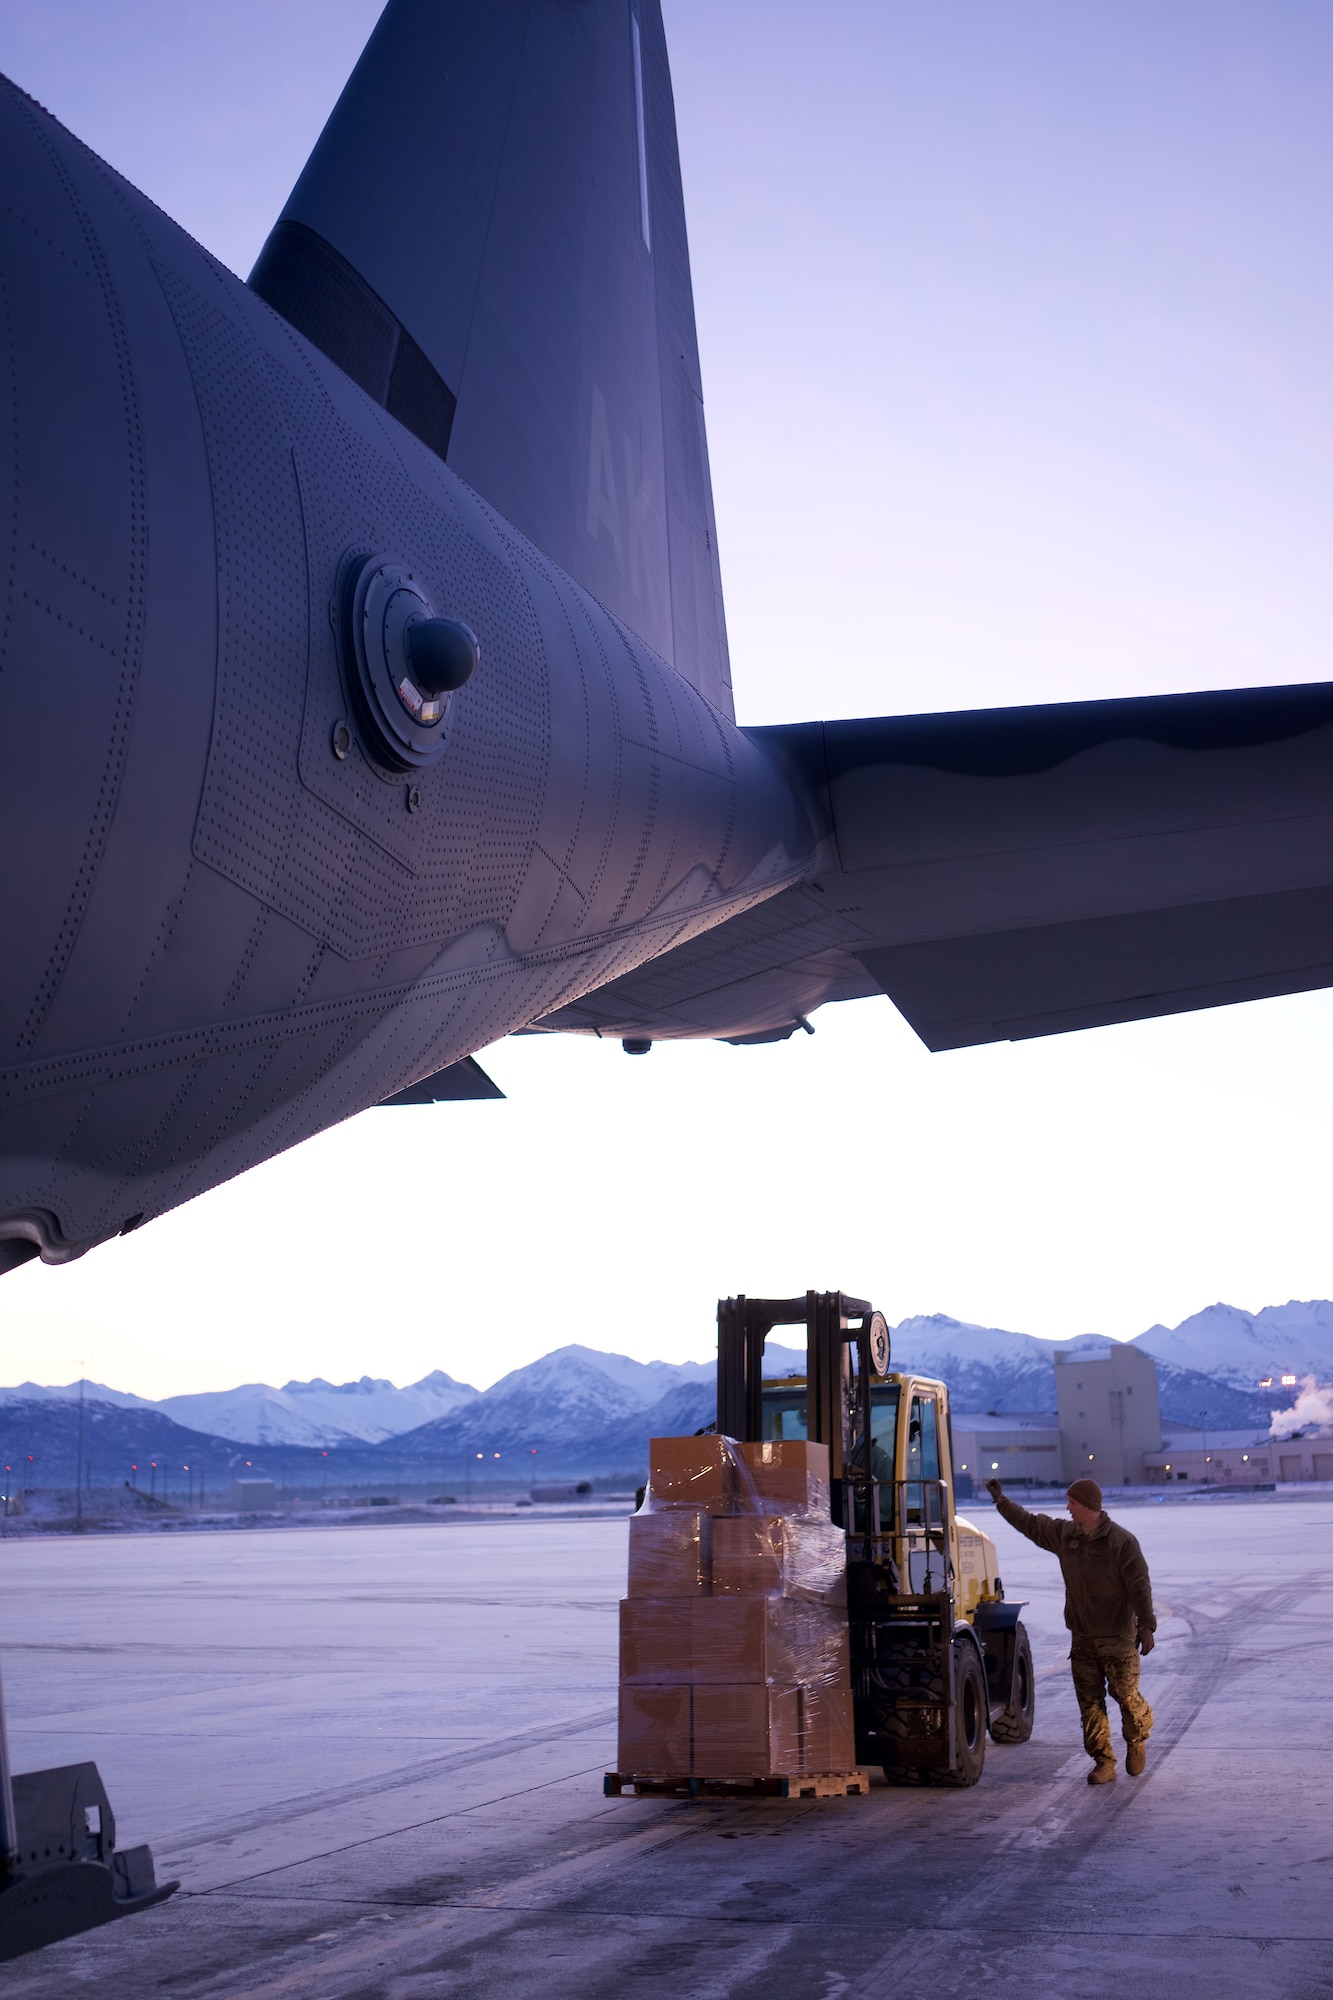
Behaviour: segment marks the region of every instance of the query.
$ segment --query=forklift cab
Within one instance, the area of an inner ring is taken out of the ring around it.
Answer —
[[[852,1548],[866,1540],[867,1510],[870,1514],[871,1559],[891,1565],[899,1587],[917,1595],[945,1591],[961,1575],[957,1520],[953,1505],[947,1390],[943,1384],[894,1372],[869,1382],[870,1424],[869,1480],[863,1484],[866,1469],[865,1424],[854,1421],[849,1425],[844,1458],[856,1484],[845,1481],[832,1497],[833,1518],[848,1530]],[[808,1438],[808,1381],[804,1375],[763,1381],[761,1435],[765,1440]]]

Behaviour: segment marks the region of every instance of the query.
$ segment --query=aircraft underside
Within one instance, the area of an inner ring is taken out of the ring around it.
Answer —
[[[665,41],[656,7],[539,8],[393,0],[246,286],[11,84],[2,86],[0,490],[8,532],[0,706],[7,953],[0,999],[0,1265],[71,1258],[370,1105],[487,1092],[466,1057],[515,1030],[774,1041],[830,1000],[886,994],[933,1050],[1048,1033],[1333,984],[1333,685],[744,730],[734,720]],[[480,659],[430,681],[428,634],[476,635]]]

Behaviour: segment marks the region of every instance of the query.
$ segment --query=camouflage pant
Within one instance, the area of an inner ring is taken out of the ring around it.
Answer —
[[[1107,1693],[1120,1707],[1124,1739],[1127,1745],[1146,1740],[1153,1725],[1153,1712],[1139,1690],[1139,1654],[1132,1643],[1074,1636],[1071,1647],[1071,1670],[1082,1723],[1084,1744],[1088,1754],[1098,1761],[1115,1761],[1106,1700]]]

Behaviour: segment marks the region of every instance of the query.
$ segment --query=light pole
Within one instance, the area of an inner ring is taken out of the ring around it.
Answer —
[[[1208,1459],[1206,1422],[1209,1412],[1206,1408],[1198,1411],[1201,1419],[1202,1445],[1205,1455],[1205,1461],[1203,1473],[1204,1483],[1211,1483],[1208,1471],[1209,1457]]]
[[[83,1523],[83,1486],[84,1468],[83,1457],[85,1402],[85,1381],[87,1357],[79,1362],[80,1368],[78,1415],[76,1516],[76,1529],[81,1532]]]

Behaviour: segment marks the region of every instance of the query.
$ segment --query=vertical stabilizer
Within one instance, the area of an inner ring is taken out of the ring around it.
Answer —
[[[725,713],[733,714],[670,76],[658,0],[391,0],[252,273],[252,286]]]

